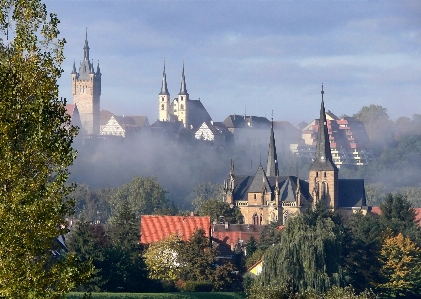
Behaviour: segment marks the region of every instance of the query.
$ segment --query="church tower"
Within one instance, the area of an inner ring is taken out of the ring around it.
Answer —
[[[187,128],[189,127],[188,116],[188,107],[189,95],[187,91],[184,72],[184,62],[183,64],[182,77],[180,91],[178,95],[177,106],[177,110],[178,120],[182,122],[183,122],[184,127]]]
[[[321,104],[319,124],[317,142],[315,159],[309,170],[309,191],[313,199],[313,208],[317,202],[321,202],[325,206],[332,209],[336,209],[338,206],[338,169],[332,160],[329,137],[328,131],[323,97],[324,93],[322,84],[322,100]]]
[[[87,37],[87,30],[86,32],[84,51],[84,57],[82,62],[80,63],[79,72],[76,72],[75,62],[73,65],[72,76],[72,89],[73,103],[76,104],[79,110],[82,128],[82,132],[86,134],[100,134],[100,106],[101,84],[101,75],[98,61],[96,72],[92,63],[89,59],[89,49]]]
[[[159,94],[159,98],[158,100],[159,108],[158,106],[159,112],[159,116],[158,120],[161,121],[167,121],[169,118],[170,99],[170,95],[168,91],[166,77],[165,64],[165,60],[164,62],[164,66],[161,91]]]

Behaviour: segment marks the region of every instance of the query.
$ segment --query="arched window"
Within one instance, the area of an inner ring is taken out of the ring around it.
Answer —
[[[283,225],[286,225],[289,217],[289,211],[285,211],[283,214]]]
[[[164,101],[164,97],[160,98],[163,100],[161,101]]]
[[[182,103],[180,106],[180,110],[184,110],[184,105]]]
[[[263,221],[263,217],[264,216],[260,215],[260,220],[259,225],[262,225]]]
[[[164,104],[161,105],[161,110],[164,110]]]
[[[258,225],[258,217],[257,213],[254,213],[252,221],[253,225]]]

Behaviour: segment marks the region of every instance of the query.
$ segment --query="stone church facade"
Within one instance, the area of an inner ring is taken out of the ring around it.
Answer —
[[[77,105],[80,116],[82,133],[87,134],[100,134],[100,106],[101,84],[101,75],[99,61],[96,70],[94,69],[93,61],[90,62],[88,41],[86,32],[84,48],[84,56],[82,61],[80,64],[78,73],[76,70],[75,61],[71,75],[72,79],[72,91],[73,103]]]
[[[345,216],[360,211],[367,214],[364,180],[356,179],[339,179],[339,171],[332,160],[323,96],[324,92],[322,87],[322,96],[319,125],[315,158],[309,169],[309,181],[302,180],[297,176],[279,176],[276,148],[272,122],[266,172],[260,164],[254,176],[236,175],[234,171],[234,165],[232,161],[229,177],[224,183],[225,199],[231,206],[237,206],[243,215],[245,224],[263,225],[278,221],[285,225],[289,217],[305,212],[308,208],[312,208],[319,202],[334,211]]]

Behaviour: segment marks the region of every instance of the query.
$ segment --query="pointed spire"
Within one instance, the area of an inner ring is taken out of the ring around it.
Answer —
[[[185,95],[189,94],[187,92],[185,80],[184,69],[184,63],[183,61],[182,77],[180,90],[179,95]]]
[[[323,83],[321,92],[322,98],[320,112],[319,125],[317,141],[315,160],[309,170],[316,170],[314,169],[325,170],[337,170],[336,166],[333,162],[331,153],[329,137],[325,111],[324,100],[323,95],[324,97]]]
[[[98,61],[96,75],[101,75],[100,70],[99,59]]]
[[[165,58],[164,61],[164,65],[163,74],[161,90],[160,95],[169,95],[168,88],[167,89],[166,73],[165,62]]]
[[[76,74],[75,59],[74,61],[72,71],[71,75],[72,74]]]
[[[268,155],[267,166],[266,174],[270,177],[276,176],[278,172],[278,165],[276,149],[274,134],[273,123],[273,112],[272,110],[271,128],[270,139]]]
[[[89,60],[89,49],[87,35],[87,26],[86,28],[85,43],[83,50],[84,48],[84,60],[90,61]]]

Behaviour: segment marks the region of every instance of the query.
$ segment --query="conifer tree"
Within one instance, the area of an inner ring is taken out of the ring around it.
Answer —
[[[48,15],[46,7],[40,0],[0,0],[0,28],[3,38],[0,42],[1,59],[0,64],[0,229],[0,298],[60,298],[89,275],[90,270],[89,266],[79,268],[73,255],[52,260],[53,241],[59,236],[67,232],[65,217],[72,213],[74,204],[71,200],[65,200],[72,188],[65,185],[69,174],[67,169],[73,162],[75,153],[70,145],[78,129],[70,125],[70,117],[65,112],[65,100],[58,100],[58,91],[57,78],[62,74],[63,49],[64,39],[58,39],[58,19],[55,14]]]

